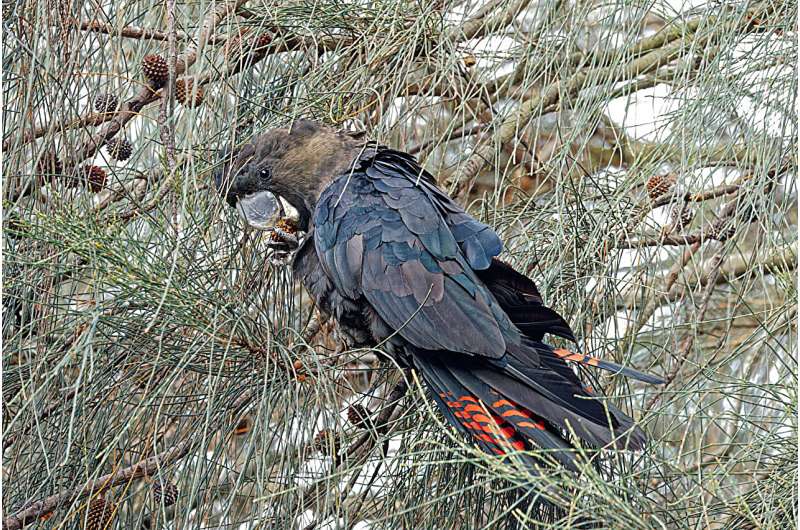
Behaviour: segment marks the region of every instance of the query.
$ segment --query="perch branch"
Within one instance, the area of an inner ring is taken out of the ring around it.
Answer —
[[[408,153],[414,155],[427,150],[434,146],[455,140],[464,138],[478,134],[485,129],[486,125],[484,124],[478,124],[473,126],[460,128],[447,135],[443,138],[427,140],[414,146],[409,149]]]
[[[90,20],[88,21],[81,21],[78,25],[80,30],[104,34],[115,37],[120,37],[167,42],[169,38],[168,32],[152,29],[133,26],[127,26],[120,28],[113,25],[101,22],[97,20]],[[175,38],[180,41],[189,41],[193,38],[188,34],[182,31],[175,31]],[[214,36],[211,36],[207,42],[216,44],[227,39]]]
[[[628,249],[658,246],[674,246],[693,245],[701,243],[706,240],[711,238],[709,233],[710,229],[701,230],[691,234],[662,234],[658,236],[642,238],[634,240],[618,242],[614,247],[618,249]]]
[[[489,33],[503,28],[511,24],[517,15],[530,4],[530,0],[519,0],[512,2],[505,0],[493,0],[483,7],[472,17],[461,24],[450,29],[446,35],[447,39],[453,43],[457,43],[482,37]]]

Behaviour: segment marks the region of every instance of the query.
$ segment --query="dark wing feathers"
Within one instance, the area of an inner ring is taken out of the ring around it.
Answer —
[[[402,160],[396,165],[383,159],[383,155],[392,160],[391,152],[384,152],[333,182],[320,197],[314,220],[316,231],[315,244],[323,268],[338,288],[352,298],[364,297],[382,319],[410,343],[421,349],[443,350],[497,358],[504,356],[507,342],[519,342],[519,333],[490,293],[482,284],[460,250],[458,242],[440,213],[435,197],[416,184],[417,175],[410,172],[411,166]]]
[[[476,271],[490,267],[492,257],[496,256],[502,251],[502,242],[498,235],[488,226],[476,220],[466,212],[446,194],[438,188],[432,175],[420,167],[414,158],[407,154],[385,149],[380,151],[371,168],[366,169],[369,175],[379,177],[379,182],[375,187],[390,194],[387,204],[402,204],[397,189],[407,189],[410,182],[430,200],[417,206],[426,209],[425,215],[429,215],[428,205],[432,205],[444,221],[454,241],[458,244],[470,267]]]
[[[502,249],[501,239],[490,227],[475,220],[435,185],[433,178],[408,155],[381,148],[377,153],[357,164],[353,171],[341,176],[322,193],[315,214],[316,242],[324,270],[347,296],[355,298],[363,295],[385,321],[418,348],[436,348],[497,358],[503,355],[507,341],[519,342],[519,331],[538,341],[547,332],[575,340],[568,324],[554,311],[544,306],[534,283],[495,257]],[[437,330],[438,337],[432,338],[428,325],[442,325]]]
[[[481,281],[485,284],[517,327],[526,335],[535,340],[542,340],[545,333],[550,333],[575,342],[575,337],[568,323],[558,313],[544,305],[540,294],[534,282],[499,259],[493,258],[491,264],[487,269],[476,272]]]
[[[559,352],[539,341],[548,332],[575,341],[575,337],[565,319],[544,305],[534,282],[496,258],[502,247],[500,239],[490,227],[473,219],[436,186],[434,180],[408,155],[379,147],[355,163],[352,171],[337,178],[320,196],[314,216],[316,253],[322,268],[336,289],[352,300],[364,299],[385,324],[405,340],[409,351],[414,352],[415,363],[436,393],[436,401],[451,422],[470,432],[484,449],[496,452],[504,447],[528,448],[526,439],[562,454],[555,457],[567,466],[571,465],[565,433],[572,432],[590,444],[601,447],[620,434],[628,432],[628,447],[641,447],[645,436],[625,414],[598,401],[585,388]],[[491,410],[491,418],[474,407],[453,410],[446,395],[460,392]]]
[[[543,304],[542,299],[533,281],[495,257],[502,251],[502,241],[490,227],[474,219],[447,195],[435,185],[435,180],[429,173],[420,167],[410,155],[389,150],[383,150],[379,158],[367,173],[391,175],[391,179],[380,187],[390,194],[384,199],[391,206],[406,204],[400,201],[397,188],[407,189],[408,183],[414,182],[423,190],[444,221],[470,267],[494,296],[517,327],[532,338],[539,340],[547,332],[575,341],[575,337],[568,323],[557,313]],[[432,215],[426,202],[417,205],[418,209],[425,207],[425,215]],[[407,197],[416,197],[417,194],[406,193]],[[401,178],[402,184],[391,184]],[[454,249],[449,247],[443,250],[449,253]]]

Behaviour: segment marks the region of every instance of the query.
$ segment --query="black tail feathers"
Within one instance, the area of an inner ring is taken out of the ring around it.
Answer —
[[[499,392],[465,370],[446,364],[432,355],[415,356],[415,365],[430,388],[434,399],[446,419],[460,431],[468,436],[485,452],[499,455],[527,451],[533,448],[541,448],[540,459],[529,454],[524,457],[529,463],[544,464],[549,458],[572,470],[576,470],[573,448],[559,433],[533,412],[506,398]]]
[[[581,385],[577,378],[567,380],[549,370],[521,366],[510,354],[504,368],[487,360],[440,352],[418,352],[413,355],[414,364],[429,387],[436,403],[448,422],[467,435],[485,452],[492,454],[516,454],[531,464],[540,465],[557,463],[573,471],[578,470],[578,453],[570,441],[573,435],[589,446],[598,448],[612,445],[619,449],[641,449],[645,444],[645,435],[629,417],[608,402],[599,400]]]

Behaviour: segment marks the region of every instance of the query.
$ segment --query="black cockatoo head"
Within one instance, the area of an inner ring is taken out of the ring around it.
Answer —
[[[280,214],[280,204],[276,197],[281,197],[298,210],[300,229],[307,230],[309,221],[320,193],[334,177],[348,170],[364,144],[351,135],[343,133],[309,120],[297,120],[290,127],[273,129],[255,137],[239,148],[226,154],[222,169],[215,177],[218,188],[230,206],[237,207],[249,223],[257,228],[269,228]]]

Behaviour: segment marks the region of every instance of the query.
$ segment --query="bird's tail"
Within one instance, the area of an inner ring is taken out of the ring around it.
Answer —
[[[492,386],[453,363],[447,363],[433,355],[415,355],[415,365],[432,392],[432,397],[449,423],[473,440],[484,452],[497,455],[516,454],[536,447],[543,450],[538,458],[526,456],[527,461],[535,460],[541,465],[548,455],[566,467],[575,470],[574,449],[557,430],[553,428],[539,415],[505,396]]]
[[[650,384],[664,384],[665,380],[659,377],[595,357],[575,352],[562,348],[552,348],[552,352],[558,357],[566,361],[571,361],[582,365],[595,367],[605,370]]]
[[[571,470],[577,470],[577,452],[573,443],[580,439],[585,446],[598,448],[608,446],[620,449],[641,449],[645,442],[645,434],[630,418],[606,400],[601,400],[582,384],[557,351],[540,342],[528,341],[510,351],[502,362],[445,352],[416,352],[413,356],[415,365],[432,391],[433,398],[448,421],[475,441],[478,446],[490,454],[520,453],[536,448],[536,455],[524,452],[525,458],[541,464],[542,459],[552,459]],[[569,360],[586,361],[585,356]],[[639,380],[647,376],[634,372]]]

